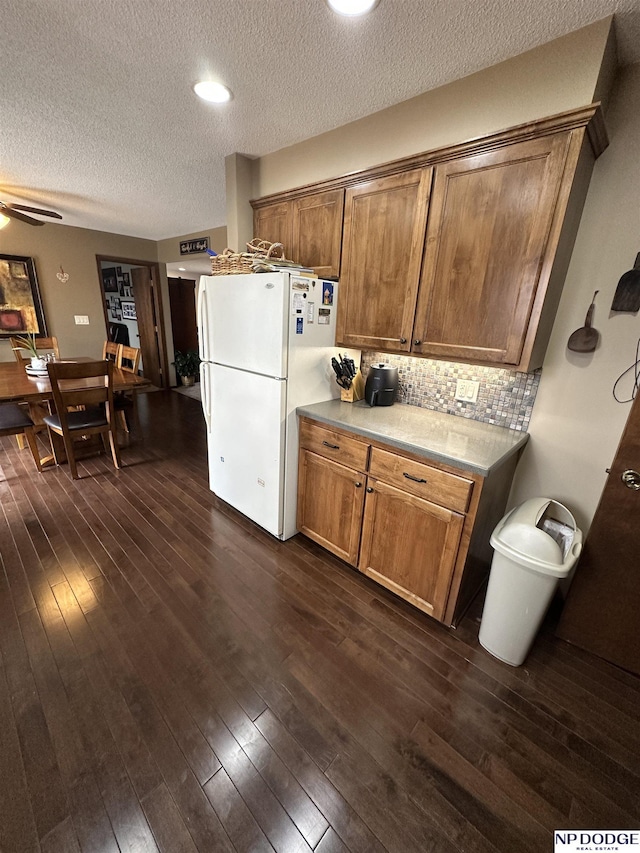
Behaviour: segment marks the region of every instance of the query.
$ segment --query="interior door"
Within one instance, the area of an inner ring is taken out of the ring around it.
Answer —
[[[154,285],[151,268],[145,266],[131,269],[132,281],[132,289],[135,302],[139,334],[144,376],[158,387],[164,387],[159,338],[159,327],[156,311],[154,296]],[[131,345],[137,346],[132,340]]]
[[[640,394],[633,405],[577,568],[557,631],[559,636],[630,671],[640,674],[640,632],[638,628],[638,614],[640,610],[640,498]]]
[[[170,309],[174,351],[185,352],[198,349],[198,340],[196,316],[196,297],[195,292],[196,284],[195,280],[169,277],[168,280]]]

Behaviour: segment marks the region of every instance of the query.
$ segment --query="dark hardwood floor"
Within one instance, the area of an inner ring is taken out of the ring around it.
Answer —
[[[300,536],[282,544],[216,500],[208,489],[203,417],[198,402],[169,391],[143,395],[139,412],[145,440],[123,451],[124,470],[116,472],[105,455],[80,462],[81,481],[72,481],[65,467],[37,474],[30,455],[9,438],[1,441],[0,609],[0,851],[76,851],[267,851],[467,853],[549,853],[553,828],[638,828],[640,824],[640,680],[557,639],[547,624],[525,666],[515,669],[499,663],[477,645],[478,616],[469,615],[455,632],[440,626]]]

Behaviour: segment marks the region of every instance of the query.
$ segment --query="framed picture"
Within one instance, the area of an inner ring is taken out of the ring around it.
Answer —
[[[115,318],[116,321],[120,321],[123,319],[121,310],[113,310],[113,314]]]
[[[121,301],[122,319],[133,320],[137,320],[136,307],[134,301]]]
[[[112,268],[104,268],[102,271],[102,277],[103,289],[105,293],[118,293],[119,290],[116,272],[116,267]]]
[[[112,304],[114,309],[119,310],[121,309],[121,301],[118,297],[114,298],[114,299]]]
[[[33,259],[29,257],[0,254],[0,337],[33,332],[39,335],[47,335],[46,324]]]
[[[122,268],[120,267],[116,267],[116,274],[118,277],[122,275]]]

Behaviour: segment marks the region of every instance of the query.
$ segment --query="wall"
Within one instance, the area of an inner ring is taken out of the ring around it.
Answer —
[[[640,247],[638,200],[640,196],[640,160],[637,153],[640,136],[640,64],[626,68],[620,73],[606,118],[611,144],[596,162],[583,215],[543,368],[541,381],[529,429],[532,438],[519,465],[510,500],[511,506],[535,495],[551,496],[564,502],[575,512],[579,526],[586,530],[596,507],[631,405],[616,403],[611,392],[616,378],[635,361],[640,329],[640,314],[611,314],[610,307],[618,280],[633,264]],[[601,333],[600,344],[593,354],[575,354],[565,348],[570,333],[583,324],[594,290],[599,290],[593,324]],[[632,382],[629,376],[621,389],[629,398]]]
[[[612,18],[607,18],[499,64],[329,132],[265,156],[253,162],[253,198],[324,179],[331,178],[413,154],[460,142],[539,118],[548,116],[591,103],[597,88],[602,65],[605,60],[609,71],[612,48],[609,39]]]
[[[13,220],[0,233],[0,253],[27,256],[34,258],[49,334],[57,336],[62,356],[84,355],[100,358],[106,333],[102,296],[96,261],[96,254],[139,260],[156,260],[157,244],[153,241],[49,223],[41,227],[35,227]],[[13,356],[8,341],[0,341],[0,360],[12,360]],[[89,315],[90,325],[74,325],[74,315]],[[61,266],[70,277],[64,284],[55,277]]]
[[[126,326],[129,334],[129,345],[138,348],[140,344],[138,324],[136,320],[125,319],[122,315],[122,302],[135,302],[132,295],[132,270],[137,267],[123,263],[114,265],[111,261],[101,261],[100,265],[103,271],[114,267],[128,277],[129,285],[125,286],[119,282],[119,293],[105,293],[105,300],[108,305],[107,316],[109,322],[117,322]],[[143,371],[142,357],[139,363],[139,370]],[[116,306],[120,304],[120,310]],[[119,316],[115,312],[119,310]]]

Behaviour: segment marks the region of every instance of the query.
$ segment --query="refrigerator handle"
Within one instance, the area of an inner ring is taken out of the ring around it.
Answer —
[[[202,277],[199,283],[197,309],[197,321],[199,333],[199,355],[202,361],[208,361],[208,355],[206,351],[208,348],[206,343],[209,329],[206,293],[206,285]]]
[[[208,433],[211,429],[210,398],[210,391],[208,381],[208,377],[210,364],[206,362],[201,362],[200,367],[200,374],[201,390],[203,410]]]

